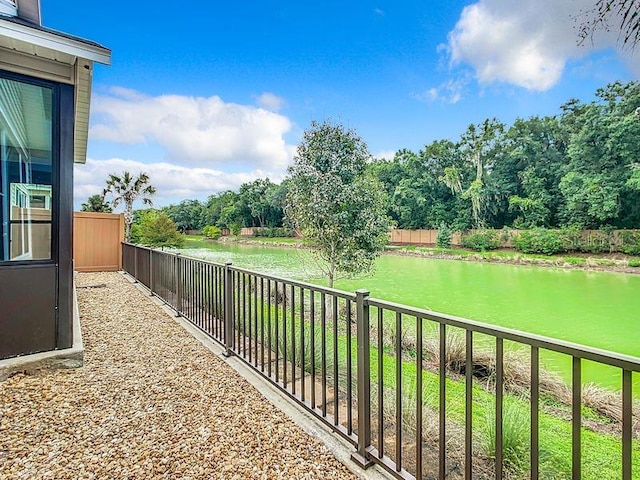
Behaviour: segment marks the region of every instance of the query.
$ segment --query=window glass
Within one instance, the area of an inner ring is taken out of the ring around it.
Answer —
[[[52,243],[53,168],[52,155],[52,103],[53,93],[50,88],[25,83],[0,77],[0,261],[36,260],[51,259]]]

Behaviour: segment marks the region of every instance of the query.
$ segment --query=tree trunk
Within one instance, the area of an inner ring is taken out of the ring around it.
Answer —
[[[125,225],[125,242],[129,242],[130,240],[131,226],[133,222],[133,213],[132,209],[127,206],[124,213]]]
[[[332,260],[329,266],[328,275],[328,286],[329,288],[333,288],[334,284],[336,265],[335,267],[335,262]]]

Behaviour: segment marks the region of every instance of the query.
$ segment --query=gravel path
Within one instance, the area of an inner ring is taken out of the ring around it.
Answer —
[[[78,293],[85,350],[84,368],[17,375],[0,384],[0,478],[14,479],[165,478],[177,479],[314,478],[353,478],[352,474],[318,441],[310,437],[258,393],[249,383],[187,333],[118,273],[79,274],[77,286],[107,284],[102,288],[79,288]]]

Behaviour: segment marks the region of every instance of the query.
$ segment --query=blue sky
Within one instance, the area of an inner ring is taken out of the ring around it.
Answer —
[[[96,41],[113,50],[113,65],[95,67],[88,164],[76,168],[76,206],[90,195],[100,192],[108,173],[147,171],[158,191],[155,203],[160,206],[187,198],[205,199],[208,195],[266,175],[278,182],[284,175],[302,133],[312,120],[333,119],[357,130],[375,156],[388,156],[401,147],[417,150],[437,138],[456,139],[468,125],[494,116],[508,124],[518,117],[555,114],[561,104],[573,97],[590,101],[596,88],[615,80],[635,80],[640,73],[640,52],[621,52],[615,33],[600,33],[584,46],[576,46],[580,12],[591,7],[593,0],[370,1],[366,0],[310,2],[288,1],[230,2],[196,0],[187,4],[176,2],[115,1],[103,2],[41,0],[44,25]]]

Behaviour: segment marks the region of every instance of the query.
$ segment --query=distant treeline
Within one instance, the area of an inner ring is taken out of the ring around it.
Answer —
[[[571,100],[560,106],[559,115],[518,119],[509,127],[494,118],[470,125],[457,141],[436,140],[417,152],[405,149],[398,151],[392,159],[375,159],[369,164],[370,174],[380,180],[387,194],[388,212],[398,228],[410,229],[447,227],[454,231],[464,231],[473,228],[546,228],[572,227],[582,229],[640,229],[640,83],[623,84],[618,82],[598,90],[590,103]],[[287,191],[287,181],[277,185],[264,178],[241,186],[238,192],[228,191],[210,196],[206,202],[187,200],[163,209],[182,230],[199,229],[206,225],[233,228],[257,226],[283,227],[283,209]]]

